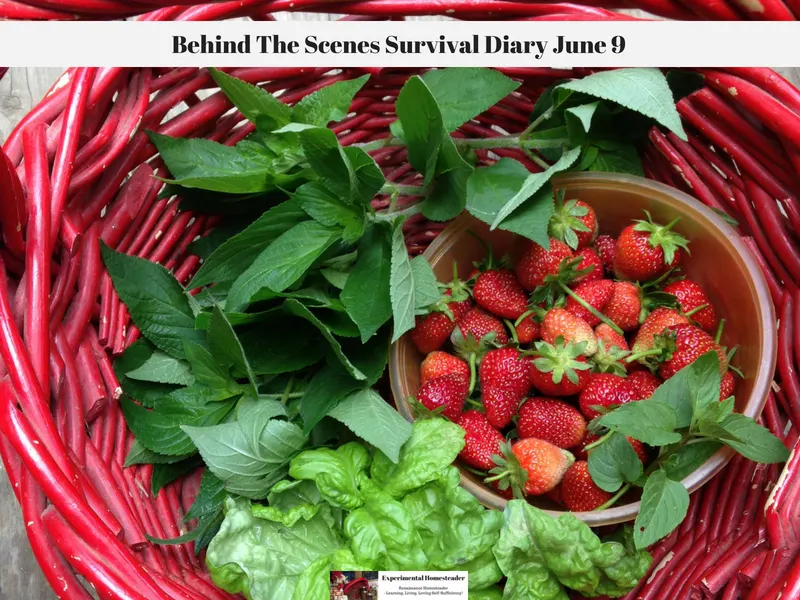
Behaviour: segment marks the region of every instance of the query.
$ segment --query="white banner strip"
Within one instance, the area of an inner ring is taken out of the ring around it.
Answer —
[[[627,66],[695,67],[800,66],[800,22],[480,22],[442,21],[386,22],[340,22],[294,21],[266,22],[230,21],[226,22],[82,22],[0,23],[0,65],[26,67],[76,66],[161,67],[199,66],[320,67],[434,67],[457,66],[517,67],[598,67]]]

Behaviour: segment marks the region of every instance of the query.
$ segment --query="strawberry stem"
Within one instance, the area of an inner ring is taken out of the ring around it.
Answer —
[[[631,485],[629,484],[625,484],[606,502],[594,509],[594,511],[598,511],[606,509],[612,506],[630,489]]]
[[[491,483],[495,481],[498,481],[509,476],[510,472],[509,471],[505,471],[501,473],[491,477],[486,478],[484,481],[487,483]]]
[[[472,352],[469,357],[470,376],[469,395],[471,395],[474,391],[476,383],[476,361],[477,357],[475,352]]]
[[[514,345],[519,345],[519,341],[515,325],[509,320],[504,318],[504,323],[506,324],[510,331],[512,337],[512,341]]]
[[[466,403],[473,407],[483,409],[484,407],[482,403],[472,398],[467,398]]]
[[[689,311],[685,313],[684,312],[684,316],[689,317],[703,310],[708,307],[708,304],[702,304]]]
[[[584,452],[588,453],[589,452],[603,443],[613,432],[609,432],[604,435],[597,440],[589,444],[584,447]]]
[[[522,314],[514,323],[514,327],[518,327],[522,322],[524,319],[533,314],[536,312],[534,309],[530,309]]]
[[[715,341],[718,345],[719,344],[721,339],[725,323],[725,319],[724,318],[720,320],[717,331],[715,337]]]
[[[619,334],[624,336],[624,331],[620,328],[612,321],[593,307],[561,281],[558,281],[559,285],[562,290],[579,304],[602,322],[606,324]]]
[[[628,356],[625,360],[628,364],[642,358],[649,356],[661,355],[664,351],[660,348],[652,348],[647,350]]]

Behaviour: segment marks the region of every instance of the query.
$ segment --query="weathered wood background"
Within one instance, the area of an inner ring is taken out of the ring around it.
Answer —
[[[54,596],[41,574],[28,546],[19,509],[4,474],[0,474],[0,566],[0,600],[51,600]],[[12,68],[0,82],[0,144],[4,140],[14,126],[43,96],[64,70],[60,68],[34,69]],[[800,86],[800,68],[778,70],[796,85]],[[327,20],[326,15],[295,15],[294,18],[311,18],[315,20]]]

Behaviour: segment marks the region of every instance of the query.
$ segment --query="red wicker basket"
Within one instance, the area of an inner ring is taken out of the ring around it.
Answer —
[[[198,92],[215,87],[207,72],[193,68],[165,69],[75,68],[23,120],[5,142],[0,158],[0,220],[4,242],[0,254],[0,351],[4,365],[0,385],[0,452],[22,510],[31,546],[57,597],[74,600],[90,598],[75,573],[89,581],[103,599],[223,599],[231,596],[213,587],[191,544],[167,547],[148,544],[144,533],[160,538],[178,536],[182,517],[198,491],[197,473],[169,485],[154,500],[150,494],[150,467],[122,467],[131,439],[117,401],[121,391],[110,358],[132,343],[138,335],[101,266],[99,238],[119,250],[163,264],[186,283],[200,261],[186,250],[191,241],[216,225],[212,218],[179,211],[177,199],[157,199],[160,185],[151,175],[164,168],[144,131],[149,128],[172,136],[200,136],[234,145],[253,129],[219,91],[201,100]],[[781,316],[779,375],[763,416],[771,430],[783,438],[788,423],[800,424],[800,204],[800,91],[769,69],[704,70],[708,86],[678,102],[689,142],[653,130],[642,156],[648,176],[677,187],[738,220],[738,230],[760,261]],[[692,585],[707,585],[710,597],[768,599],[767,588],[777,582],[800,590],[800,574],[792,566],[795,538],[775,535],[790,528],[792,490],[782,490],[765,516],[764,505],[780,471],[738,458],[692,498],[689,516],[679,530],[653,549],[655,575],[627,598],[689,598]],[[345,144],[384,138],[393,119],[394,98],[412,70],[372,70],[370,80],[353,102],[351,115],[333,128]],[[472,137],[524,130],[535,99],[549,83],[580,72],[530,68],[503,71],[522,82],[519,90],[460,130]],[[235,76],[277,92],[288,104],[329,83],[359,75],[359,70],[247,68],[229,71]],[[387,147],[372,153],[391,181],[408,182],[414,178],[402,149]],[[404,225],[410,253],[420,253],[445,225],[423,221],[419,214]],[[724,576],[706,582],[701,565],[724,564]],[[511,150],[503,151],[538,171],[538,166]],[[226,5],[190,9],[211,12]],[[796,440],[796,427],[787,436],[790,445]],[[788,589],[781,598],[800,598]],[[22,190],[10,174],[19,173]]]

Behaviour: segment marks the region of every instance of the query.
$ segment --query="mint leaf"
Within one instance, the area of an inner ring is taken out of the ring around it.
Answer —
[[[332,193],[320,182],[315,181],[304,184],[293,194],[293,200],[311,217],[320,224],[329,227],[340,226],[344,228],[343,238],[347,241],[354,241],[360,237],[364,231],[366,210],[364,206],[347,203]]]
[[[223,243],[206,259],[186,289],[190,290],[214,283],[232,282],[241,275],[262,251],[273,241],[301,221],[307,220],[307,214],[293,202],[286,201],[268,210],[240,233],[229,238]]]
[[[518,193],[530,173],[520,162],[509,158],[501,158],[498,162],[486,167],[476,169],[469,177],[466,190],[467,198],[466,208],[474,216],[482,221],[490,224],[494,222],[501,207]],[[545,248],[549,248],[548,224],[554,210],[552,191],[549,186],[543,187],[501,224],[499,228],[524,236]]]
[[[331,121],[341,121],[348,115],[350,107],[355,96],[369,78],[369,75],[364,75],[355,79],[344,81],[339,81],[325,86],[301,99],[294,107],[292,111],[292,121],[324,127]]]
[[[589,452],[588,466],[591,477],[597,486],[608,492],[615,492],[626,482],[635,482],[642,476],[642,463],[632,446],[625,436],[613,432],[603,443]]]
[[[424,308],[436,303],[441,299],[441,295],[436,277],[429,262],[425,257],[420,255],[410,260],[410,264],[414,282],[415,308],[420,309]]]
[[[362,343],[371,338],[392,315],[392,306],[389,292],[390,288],[391,257],[392,249],[389,229],[384,225],[376,223],[367,230],[359,244],[356,262],[345,283],[340,298],[349,316],[358,325]]]
[[[682,447],[668,457],[661,466],[669,478],[675,481],[680,481],[695,471],[723,446],[722,444],[713,440],[698,440],[690,444]]]
[[[340,400],[364,384],[356,380],[339,364],[335,363],[324,366],[313,376],[300,401],[299,410],[303,423],[304,433],[309,434],[314,427],[333,409]]]
[[[620,143],[616,149],[610,150],[604,147],[591,145],[588,149],[595,149],[596,154],[593,160],[588,165],[587,170],[597,172],[607,172],[626,173],[640,176],[644,176],[644,171],[638,149],[632,143]]]
[[[215,306],[212,313],[210,325],[208,331],[208,342],[212,357],[221,365],[235,368],[245,375],[250,383],[250,391],[253,397],[257,395],[256,379],[239,339],[225,315],[218,306]]]
[[[340,421],[361,438],[380,450],[393,462],[398,462],[400,449],[412,434],[412,426],[393,408],[371,388],[367,388],[355,392],[344,398],[329,411],[328,415]]]
[[[689,493],[681,483],[671,480],[661,468],[649,476],[643,490],[640,510],[634,525],[634,541],[637,549],[644,549],[666,536],[676,528],[685,518],[689,503]]]
[[[789,458],[789,451],[783,443],[769,431],[745,415],[735,413],[727,416],[720,424],[721,428],[729,435],[719,440],[752,461],[769,464],[784,462]]]
[[[436,165],[433,185],[428,195],[420,204],[421,213],[427,218],[436,221],[445,221],[455,218],[464,209],[466,202],[466,188],[468,179],[473,169],[460,154],[453,141],[448,135],[444,134]]]
[[[166,464],[175,463],[191,456],[195,452],[175,456],[163,455],[152,451],[147,448],[138,440],[134,439],[132,443],[123,465],[124,468],[135,465],[144,464]]]
[[[280,309],[272,313],[262,326],[251,328],[241,333],[239,338],[254,373],[260,375],[276,375],[300,370],[318,362],[325,354],[325,341],[317,328],[306,320],[299,318],[292,318]],[[265,330],[270,333],[265,336]]]
[[[202,475],[198,494],[191,506],[184,519],[186,521],[190,521],[194,519],[200,519],[216,513],[220,511],[227,495],[224,489],[224,483],[214,475],[210,470],[206,469]]]
[[[613,102],[649,117],[673,132],[683,140],[687,139],[675,106],[675,102],[665,76],[657,68],[625,68],[596,73],[583,78],[561,84],[557,89],[574,91]]]
[[[113,363],[114,372],[120,385],[119,392],[125,391],[126,395],[137,400],[144,406],[151,407],[159,400],[178,388],[174,385],[139,381],[127,378],[127,372],[136,370],[150,358],[156,350],[152,344],[145,338],[140,338],[123,352]]]
[[[187,340],[185,343],[185,353],[193,374],[199,384],[216,389],[235,388],[235,384],[230,378],[226,367],[225,369],[215,360],[210,351],[204,344],[194,341]]]
[[[656,401],[651,399],[628,403],[620,406],[611,412],[601,417],[598,422],[599,425],[654,446],[661,446],[675,443],[681,440],[681,435],[674,431],[677,427],[677,416],[675,410],[669,405]]]
[[[390,273],[390,296],[394,321],[393,343],[408,331],[415,326],[415,310],[416,306],[414,277],[402,230],[402,223],[395,224],[392,240],[391,268]]]
[[[543,172],[528,175],[518,192],[499,209],[495,218],[491,225],[490,229],[495,229],[505,219],[509,216],[529,198],[550,180],[552,176],[571,167],[577,159],[580,153],[580,148],[573,148],[563,154],[561,158],[553,165]]]
[[[163,487],[176,480],[186,475],[202,464],[201,458],[194,456],[193,457],[169,464],[162,463],[153,465],[151,477],[151,492],[153,497],[156,498]]]
[[[184,187],[235,194],[242,194],[268,191],[291,180],[292,177],[276,175],[272,157],[266,153],[258,154],[251,152],[244,153],[239,148],[226,146],[203,138],[174,138],[149,131],[148,134],[168,168],[173,178],[166,180]]]
[[[719,357],[715,351],[711,351],[702,355],[674,376],[679,376],[683,370],[687,370],[687,382],[693,403],[694,414],[700,413],[705,406],[719,402],[721,381]]]
[[[376,194],[380,191],[386,181],[382,171],[373,158],[361,148],[353,146],[343,147],[344,153],[350,163],[355,179],[351,195],[353,201],[362,204],[366,207],[370,207],[371,202]]]
[[[145,337],[161,350],[173,357],[181,359],[185,358],[183,343],[184,339],[202,340],[202,332],[195,330],[195,319],[190,302],[182,287],[170,272],[162,266],[144,259],[116,252],[101,242],[101,252],[105,264],[119,297],[126,306],[134,322]]]
[[[268,119],[272,130],[287,124],[291,118],[292,109],[267,91],[213,68],[209,68],[208,72],[227,97],[249,121],[255,124],[257,117]]]
[[[397,116],[403,132],[403,139],[407,147],[409,163],[424,176],[424,185],[428,185],[433,179],[440,149],[447,136],[444,128],[442,116],[435,99],[421,78],[413,76],[405,84],[398,95],[395,106]]]
[[[600,103],[598,100],[594,102],[568,108],[564,112],[565,119],[571,142],[577,144],[581,144],[585,138],[591,127],[592,118]]]
[[[519,87],[519,83],[492,69],[467,67],[430,70],[422,75],[422,80],[426,85],[440,110],[445,130],[451,132],[496,104]]]
[[[172,357],[164,353],[156,351],[138,368],[126,373],[128,378],[142,381],[176,385],[189,386],[193,384],[195,380],[187,363]]]
[[[265,288],[275,292],[282,292],[298,281],[318,258],[332,245],[341,238],[341,230],[326,227],[313,221],[306,221],[294,226],[271,243],[255,260],[247,270],[233,282],[225,309],[235,311],[246,307],[256,293]]]
[[[266,496],[270,488],[287,474],[289,462],[305,446],[306,438],[298,426],[282,420],[273,419],[264,424],[259,422],[260,430],[243,420],[207,427],[184,426],[183,429],[198,449],[205,463],[215,476],[225,483],[225,488],[231,493],[253,499],[262,499]]]

